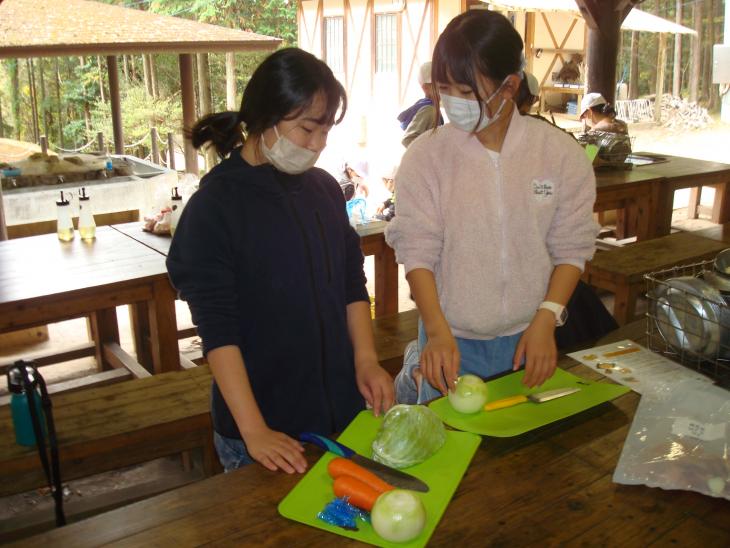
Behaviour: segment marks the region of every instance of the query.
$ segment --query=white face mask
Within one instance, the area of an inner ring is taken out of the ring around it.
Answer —
[[[314,166],[320,154],[320,151],[313,151],[295,144],[290,140],[284,136],[280,136],[275,125],[274,130],[278,139],[271,148],[268,148],[262,136],[261,141],[261,148],[264,155],[271,164],[279,170],[285,173],[292,174],[300,174]]]
[[[472,99],[468,99],[442,94],[441,95],[441,102],[443,105],[450,123],[461,130],[469,132],[479,132],[495,122],[499,117],[506,103],[504,98],[493,116],[490,117],[487,113],[486,105],[500,92],[501,84],[490,97],[484,101],[484,114],[480,113],[479,101]]]

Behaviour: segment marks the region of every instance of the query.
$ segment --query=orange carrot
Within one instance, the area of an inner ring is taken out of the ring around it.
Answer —
[[[392,490],[395,488],[368,470],[349,459],[338,457],[330,461],[328,465],[328,473],[334,479],[344,476],[349,476],[357,479],[370,487],[380,493]]]
[[[348,497],[350,504],[367,511],[371,510],[381,493],[356,478],[347,475],[343,475],[335,479],[333,486],[335,496],[340,497]]]

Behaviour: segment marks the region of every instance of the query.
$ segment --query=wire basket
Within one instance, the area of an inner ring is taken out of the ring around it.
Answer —
[[[666,356],[683,365],[707,375],[725,388],[730,388],[730,289],[730,281],[725,282],[728,287],[720,289],[716,287],[713,260],[709,260],[646,274],[648,307],[647,316],[648,349]]]

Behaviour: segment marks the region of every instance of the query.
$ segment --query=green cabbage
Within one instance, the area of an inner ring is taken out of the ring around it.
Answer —
[[[373,453],[373,459],[394,468],[405,468],[423,462],[437,452],[445,442],[446,438],[445,428],[437,415],[428,407],[420,405],[405,405],[401,404],[391,408],[386,415],[372,445]]]

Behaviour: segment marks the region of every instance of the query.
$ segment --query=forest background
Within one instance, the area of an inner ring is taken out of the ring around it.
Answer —
[[[0,65],[0,136],[38,143],[40,135],[46,135],[53,148],[75,149],[95,139],[97,132],[112,136],[106,62],[103,56],[5,59]],[[698,37],[671,35],[667,37],[667,65],[664,88],[668,92],[699,103],[715,114],[719,108],[719,87],[711,84],[712,45],[723,41],[724,0],[644,0],[638,8],[695,29]],[[171,54],[125,55],[119,58],[123,124],[127,144],[142,141],[135,153],[143,158],[149,151],[149,128],[155,126],[161,135],[171,132],[179,135],[181,115],[178,58]],[[297,1],[291,0],[99,0],[107,3],[280,37],[284,46],[297,45]],[[626,83],[630,99],[651,95],[656,87],[659,34],[623,31],[617,70],[617,81]],[[226,54],[198,54],[196,66],[196,106],[198,115],[206,112],[226,110]],[[239,97],[252,72],[267,53],[238,53],[228,59],[235,64]]]

